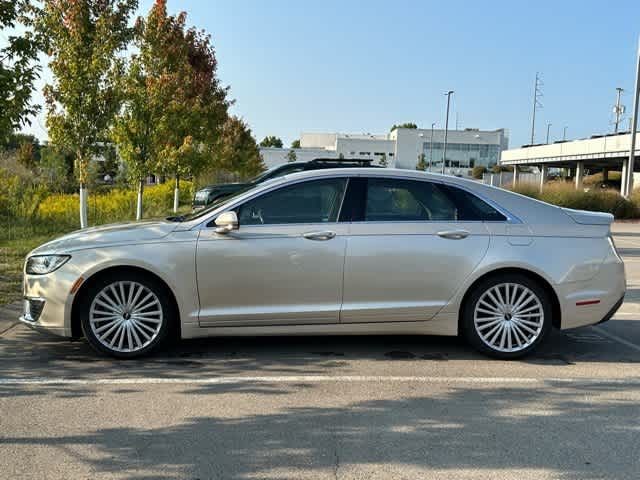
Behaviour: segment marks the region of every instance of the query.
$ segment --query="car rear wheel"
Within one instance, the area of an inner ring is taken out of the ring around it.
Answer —
[[[158,347],[166,339],[173,311],[165,287],[159,282],[139,274],[127,273],[114,278],[103,278],[90,287],[81,306],[81,323],[84,334],[91,346],[99,352],[119,358],[134,358],[147,354]]]
[[[470,294],[463,308],[462,326],[465,337],[476,349],[492,357],[503,359],[519,358],[526,355],[538,347],[546,338],[551,327],[552,308],[548,293],[534,280],[524,275],[516,274],[508,274],[489,278],[476,286]]]

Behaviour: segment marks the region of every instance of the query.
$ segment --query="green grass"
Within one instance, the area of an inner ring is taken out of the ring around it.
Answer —
[[[41,235],[25,235],[23,238],[10,240],[0,240],[0,304],[9,303],[19,300],[22,295],[21,283],[22,281],[22,271],[25,258],[28,252],[39,245],[48,241],[60,234],[49,234]]]
[[[20,300],[22,296],[22,271],[26,255],[36,247],[48,241],[77,229],[79,225],[70,227],[67,223],[46,222],[41,220],[23,221],[2,221],[3,225],[0,231],[0,305]],[[191,211],[191,207],[183,204],[179,209],[178,214],[185,214]],[[170,210],[158,218],[174,215]],[[118,221],[115,219],[109,219],[110,223]],[[130,221],[130,218],[125,218],[121,221]]]

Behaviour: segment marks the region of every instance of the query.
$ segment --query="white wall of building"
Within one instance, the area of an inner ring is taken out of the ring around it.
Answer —
[[[263,158],[265,165],[269,168],[283,164],[289,161],[288,155],[291,150],[295,151],[296,157],[295,161],[305,162],[313,160],[317,158],[336,158],[339,156],[335,151],[316,148],[303,148],[295,149],[266,147],[261,147],[260,152]]]
[[[379,164],[382,157],[386,157],[387,166],[396,168],[415,169],[420,155],[424,153],[427,164],[431,159],[431,150],[424,145],[432,143],[431,129],[414,129],[398,128],[387,134],[374,135],[370,134],[302,133],[300,139],[301,149],[294,149],[297,161],[308,161],[317,158],[336,158],[340,157],[372,160],[373,164]],[[461,148],[471,145],[475,148],[486,147],[483,151],[491,150],[492,157],[474,158],[475,165],[494,165],[499,159],[500,152],[508,147],[508,133],[503,129],[484,131],[477,129],[449,130],[447,141],[447,159],[466,157]],[[264,161],[269,168],[287,162],[287,155],[290,149],[260,148]],[[446,169],[447,173],[466,175],[470,168],[466,162],[461,165],[454,165]],[[434,149],[432,171],[439,171],[442,167],[442,150]],[[444,130],[433,130],[433,144],[444,143]]]

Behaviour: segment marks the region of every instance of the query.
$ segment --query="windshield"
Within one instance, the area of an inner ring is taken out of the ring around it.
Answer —
[[[201,190],[195,193],[194,204],[199,205],[206,205],[208,199],[210,194],[210,190]]]

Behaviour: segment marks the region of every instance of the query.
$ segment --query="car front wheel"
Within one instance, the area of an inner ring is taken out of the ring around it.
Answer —
[[[551,327],[552,308],[548,293],[534,280],[524,275],[516,274],[507,274],[488,278],[481,282],[471,292],[463,308],[462,328],[466,339],[478,350],[492,357],[503,359],[510,359],[522,357],[535,349],[546,339]]]
[[[165,287],[159,282],[136,273],[127,273],[113,278],[103,278],[92,285],[86,293],[81,308],[81,323],[84,335],[91,346],[98,351],[119,358],[134,358],[149,353],[160,345],[167,335],[172,314],[172,310]]]

